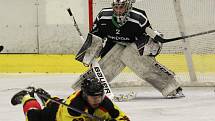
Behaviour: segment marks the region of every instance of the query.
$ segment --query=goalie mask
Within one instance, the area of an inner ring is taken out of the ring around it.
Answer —
[[[136,0],[113,0],[112,7],[114,12],[113,17],[115,18],[118,25],[121,26],[126,23],[127,19],[127,16],[129,16],[129,12],[132,8],[132,3],[136,2],[134,1]]]

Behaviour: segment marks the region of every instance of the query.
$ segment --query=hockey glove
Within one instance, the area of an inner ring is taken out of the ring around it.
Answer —
[[[36,93],[40,99],[44,102],[46,102],[50,97],[51,99],[51,96],[48,92],[41,88],[37,88],[39,89],[36,89]]]

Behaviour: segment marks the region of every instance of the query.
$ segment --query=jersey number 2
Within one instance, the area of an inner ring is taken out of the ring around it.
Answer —
[[[120,34],[120,29],[116,29],[116,34]]]

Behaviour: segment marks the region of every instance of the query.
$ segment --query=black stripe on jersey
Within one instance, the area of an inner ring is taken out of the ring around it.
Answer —
[[[113,9],[111,8],[103,8],[100,12],[97,17],[97,19],[99,19],[104,16],[108,17],[112,17],[113,13]]]
[[[145,11],[138,9],[133,7],[131,11],[128,13],[130,14],[128,18],[128,21],[138,24],[139,24],[140,27],[142,27],[146,25],[148,20],[146,15]],[[100,12],[97,17],[97,20],[104,19],[112,19],[113,11],[114,10],[110,7],[108,8],[103,8]]]
[[[83,92],[79,92],[76,96],[76,97],[72,99],[69,105],[73,107],[82,111],[84,111],[86,107],[84,106],[86,106],[86,102],[83,100],[82,95],[81,93]],[[82,114],[78,112],[71,109],[67,108],[68,112],[71,116],[79,116]]]
[[[106,110],[107,110],[111,117],[112,118],[117,118],[120,114],[119,110],[117,109],[115,109],[113,102],[107,97],[105,97],[103,101],[100,105],[100,106]]]
[[[145,11],[135,8],[132,8],[132,9],[129,14],[131,15],[128,17],[139,22],[140,26],[144,26],[147,22],[148,21]]]

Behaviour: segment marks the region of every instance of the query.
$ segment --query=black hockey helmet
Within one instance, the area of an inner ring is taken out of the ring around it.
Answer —
[[[103,98],[104,94],[104,87],[101,82],[101,80],[100,82],[97,78],[93,77],[95,78],[91,78],[83,80],[82,84],[81,85],[81,89],[83,93],[83,95],[88,96],[88,95],[91,96],[102,96]]]

